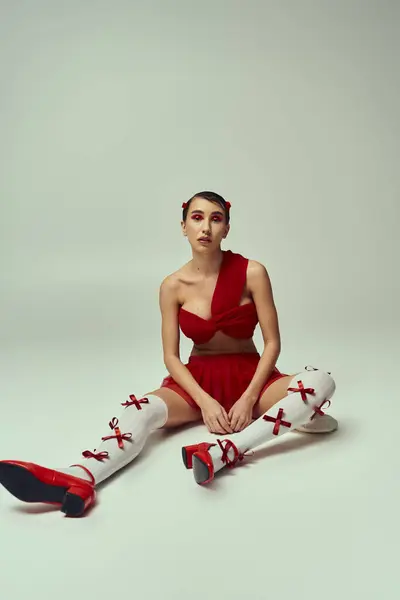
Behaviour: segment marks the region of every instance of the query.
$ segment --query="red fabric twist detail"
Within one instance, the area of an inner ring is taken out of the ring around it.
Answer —
[[[182,209],[186,209],[187,205],[187,202],[184,202],[182,205]]]
[[[297,382],[299,386],[298,388],[288,388],[288,391],[299,392],[300,392],[302,399],[306,404],[307,402],[307,398],[306,394],[309,394],[314,395],[315,393],[315,389],[313,388],[304,388],[304,386],[301,380]]]
[[[217,441],[222,453],[221,459],[223,463],[225,463],[228,468],[233,468],[238,461],[242,461],[246,455],[246,452],[240,453],[236,445],[230,440],[224,440],[222,441],[218,439]],[[228,454],[231,449],[234,453],[234,458],[232,459],[229,458]]]
[[[273,430],[273,435],[278,435],[281,426],[283,426],[289,428],[291,427],[291,423],[288,422],[281,419],[283,418],[284,412],[282,408],[280,408],[278,412],[278,414],[276,418],[267,415],[263,416],[264,421],[274,422],[275,424]]]
[[[326,408],[329,408],[331,404],[330,400],[326,399],[321,403],[322,404],[314,409],[315,411],[311,417],[310,420],[313,420],[316,416],[317,414],[321,416],[324,416],[325,413],[322,410],[322,409],[327,402],[328,404]]]
[[[102,437],[102,440],[105,441],[111,439],[117,439],[119,448],[123,449],[123,441],[127,441],[131,439],[132,437],[132,433],[127,433],[121,434],[121,432],[118,426],[118,419],[114,417],[110,422],[109,425],[112,430],[114,430],[115,434],[115,435],[110,436]]]
[[[86,458],[93,458],[100,462],[102,462],[104,459],[109,457],[109,453],[106,451],[96,452],[96,450],[94,450],[94,452],[87,450],[83,452],[82,453],[83,457]]]
[[[132,393],[129,397],[130,399],[123,403],[121,403],[122,406],[129,407],[127,406],[135,405],[138,410],[142,410],[141,404],[149,404],[149,400],[148,398],[144,398],[139,400],[138,401],[136,397]]]

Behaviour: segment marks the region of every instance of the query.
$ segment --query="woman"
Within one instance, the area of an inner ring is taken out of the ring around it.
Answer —
[[[213,443],[202,443],[182,448],[182,457],[186,468],[193,469],[195,481],[204,485],[212,480],[216,472],[227,466],[232,467],[250,450],[267,441],[294,429],[307,432],[326,432],[336,430],[337,422],[322,411],[335,392],[335,383],[330,375],[313,368],[296,375],[283,374],[275,367],[280,351],[280,336],[277,315],[268,273],[262,264],[221,248],[221,241],[227,237],[230,227],[230,203],[214,192],[201,192],[183,204],[182,229],[192,248],[192,260],[164,279],[160,287],[160,301],[164,362],[169,373],[159,388],[140,398],[130,395],[119,418],[114,417],[109,423],[110,431],[94,451],[86,450],[82,453],[84,460],[68,468],[54,470],[31,463],[8,460],[0,461],[0,481],[7,490],[22,501],[58,504],[67,516],[80,516],[94,501],[98,485],[134,459],[143,448],[150,433],[158,428],[169,428],[202,420],[210,432],[221,436]],[[194,343],[188,364],[182,364],[179,349],[180,328]],[[259,322],[265,347],[260,357],[253,340],[254,329]]]

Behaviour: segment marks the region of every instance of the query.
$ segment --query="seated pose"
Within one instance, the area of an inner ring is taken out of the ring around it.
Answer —
[[[195,482],[202,485],[209,484],[217,472],[242,460],[247,452],[266,442],[293,430],[311,433],[327,433],[337,429],[336,419],[323,413],[335,391],[335,383],[330,374],[311,367],[297,374],[288,375],[279,371],[276,366],[281,347],[278,320],[269,277],[266,268],[260,263],[228,250],[221,250],[221,241],[227,237],[230,227],[230,203],[214,192],[201,192],[183,204],[182,231],[191,245],[192,259],[162,281],[160,288],[160,303],[164,362],[168,373],[159,388],[140,397],[132,394],[122,404],[121,414],[111,419],[96,449],[83,451],[80,458],[71,467],[52,469],[30,462],[11,460],[0,461],[0,483],[20,501],[56,504],[66,516],[77,517],[94,504],[98,485],[129,463],[141,452],[151,432],[161,428],[171,428],[202,420],[210,433],[217,434],[210,442],[203,442],[182,448],[181,453],[185,467],[192,470]],[[180,329],[194,343],[187,365],[181,361],[179,345]],[[260,356],[252,339],[257,323],[261,329],[264,345]]]

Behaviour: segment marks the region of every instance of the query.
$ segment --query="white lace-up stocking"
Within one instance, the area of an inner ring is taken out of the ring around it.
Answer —
[[[167,407],[162,399],[154,395],[150,395],[138,400],[134,395],[130,395],[129,400],[121,404],[126,407],[119,418],[114,417],[109,423],[110,433],[102,438],[101,444],[94,451],[86,450],[81,454],[86,459],[70,467],[56,470],[89,480],[88,474],[79,465],[86,467],[92,474],[97,485],[125,466],[138,456],[145,444],[150,433],[161,427],[166,423],[168,414]]]

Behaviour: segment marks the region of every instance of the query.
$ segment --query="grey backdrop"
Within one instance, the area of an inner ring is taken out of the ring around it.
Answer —
[[[161,279],[190,259],[190,248],[180,232],[181,204],[197,191],[212,188],[232,202],[232,228],[225,247],[265,263],[271,277],[280,319],[283,347],[278,366],[291,373],[310,363],[333,372],[339,386],[331,411],[341,422],[340,434],[324,442],[294,437],[279,444],[257,464],[220,480],[213,494],[198,488],[180,464],[180,445],[203,439],[206,433],[201,426],[169,436],[102,491],[101,504],[86,520],[65,522],[58,512],[22,506],[0,489],[1,555],[5,565],[3,587],[8,598],[21,598],[32,589],[43,599],[53,597],[61,581],[93,583],[97,599],[109,597],[115,582],[140,599],[155,598],[235,598],[300,597],[398,598],[390,572],[398,530],[391,509],[399,499],[396,464],[399,307],[399,3],[394,0],[210,1],[1,0],[0,11],[1,395],[0,458],[19,458],[53,466],[75,462],[83,449],[95,446],[128,393],[142,394],[158,386],[165,373],[161,352],[158,289]],[[42,591],[38,565],[47,565],[46,589]],[[390,416],[378,428],[377,415],[387,410]],[[191,344],[182,338],[182,357],[186,359]],[[58,597],[69,597],[68,586],[63,585]],[[18,575],[22,559],[25,576]]]

